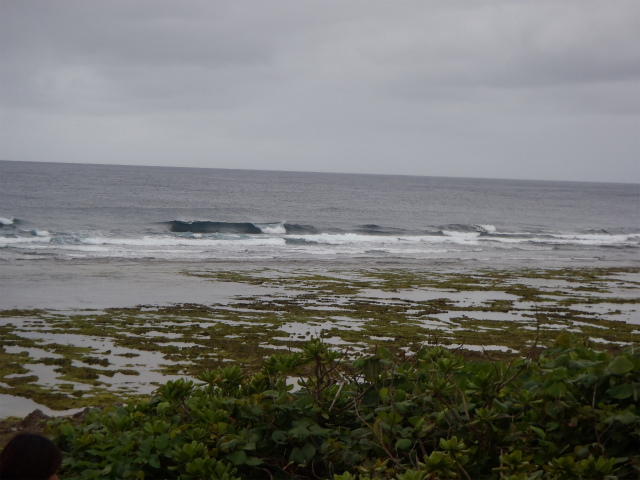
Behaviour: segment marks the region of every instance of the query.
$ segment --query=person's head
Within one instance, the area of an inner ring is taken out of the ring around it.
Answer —
[[[40,435],[29,433],[18,433],[5,447],[0,454],[0,480],[7,480],[11,479],[20,480],[24,479],[43,480],[52,480],[57,479],[56,473],[61,464],[62,457],[60,449],[48,439]]]

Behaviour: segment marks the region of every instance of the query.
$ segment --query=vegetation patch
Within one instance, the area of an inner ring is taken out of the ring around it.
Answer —
[[[49,422],[49,432],[65,453],[60,478],[71,479],[263,479],[404,480],[451,479],[566,480],[572,479],[617,480],[637,478],[640,473],[640,354],[628,349],[614,356],[574,343],[568,334],[560,334],[555,345],[536,356],[534,347],[526,356],[506,362],[495,361],[473,362],[442,347],[424,348],[408,359],[383,348],[350,361],[318,339],[302,344],[300,353],[274,354],[266,360],[256,374],[248,376],[237,366],[220,367],[200,373],[197,381],[177,380],[161,385],[151,399],[92,411],[79,425],[60,419]],[[300,378],[297,392],[287,381],[292,375]]]

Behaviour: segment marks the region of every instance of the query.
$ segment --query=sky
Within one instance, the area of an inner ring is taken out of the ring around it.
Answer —
[[[270,0],[266,1],[114,0],[0,0],[0,159],[6,160],[443,176],[640,183],[640,0],[517,1]]]

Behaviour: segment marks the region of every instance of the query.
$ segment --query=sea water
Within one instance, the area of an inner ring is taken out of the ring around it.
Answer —
[[[420,264],[434,260],[500,262],[527,265],[552,261],[625,264],[637,262],[640,249],[640,184],[583,183],[428,177],[97,165],[0,161],[0,260],[87,260],[122,259],[152,261],[225,261],[298,260],[328,262]]]

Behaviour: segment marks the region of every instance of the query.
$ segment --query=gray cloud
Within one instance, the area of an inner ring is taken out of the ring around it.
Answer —
[[[617,181],[640,181],[640,3],[635,0],[540,2],[405,2],[179,1],[31,1],[0,0],[0,107],[0,158],[33,160],[414,174]]]

